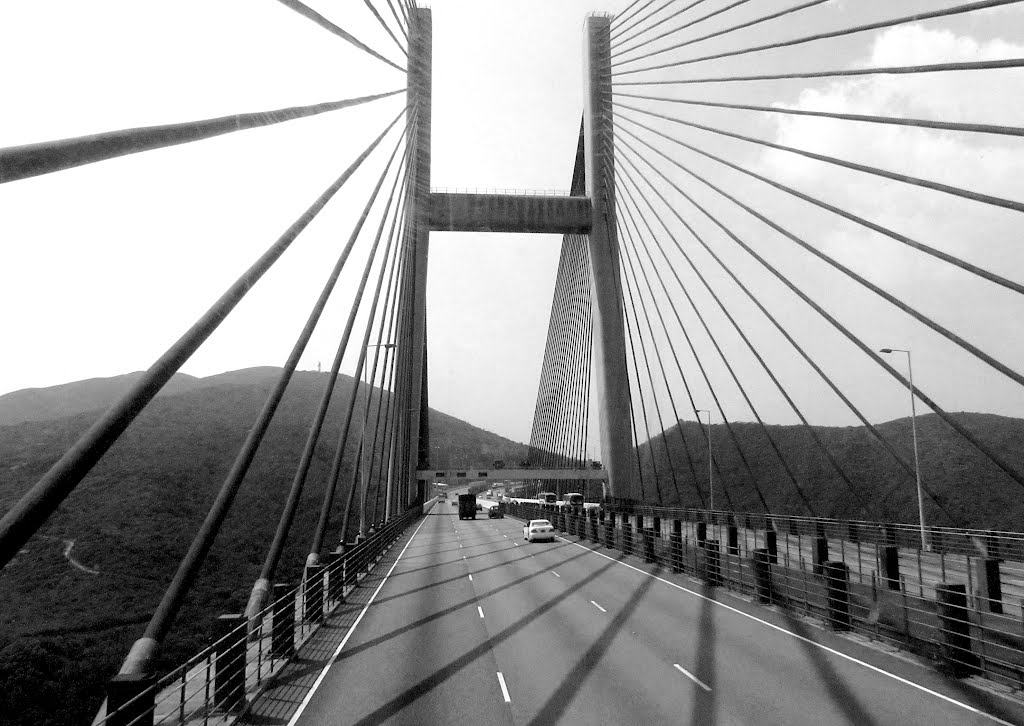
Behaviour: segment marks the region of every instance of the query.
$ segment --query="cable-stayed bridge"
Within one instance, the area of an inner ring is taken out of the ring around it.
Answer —
[[[830,2],[638,0],[582,19],[582,119],[564,192],[440,189],[432,187],[433,12],[409,0],[365,0],[364,7],[320,11],[295,0],[280,3],[404,79],[393,88],[324,103],[115,131],[0,149],[0,183],[13,184],[107,160],[354,108],[391,104],[387,118],[304,211],[78,441],[5,511],[0,527],[2,564],[10,564],[161,390],[339,194],[354,194],[362,205],[306,319],[210,508],[142,631],[109,683],[95,723],[628,723],[1023,723],[1024,534],[965,526],[963,502],[937,491],[920,471],[917,408],[930,414],[921,438],[937,430],[983,465],[1000,488],[1024,486],[1020,446],[986,437],[942,403],[976,391],[1014,412],[1024,379],[1018,370],[1021,258],[1015,234],[1024,205],[1024,121],[1018,104],[996,104],[1020,86],[1023,44],[952,42],[950,28],[1024,28],[1018,0],[852,7]],[[438,467],[430,440],[427,290],[432,232],[520,232],[562,236],[526,460]],[[243,612],[222,614],[210,646],[169,670],[162,659],[166,642],[242,486],[279,407],[341,279],[354,296],[280,512]],[[884,493],[839,452],[839,441],[814,424],[826,400],[861,430],[872,461],[891,473]],[[297,532],[293,524],[330,411],[342,420],[314,531]],[[909,403],[912,444],[878,421],[868,390]],[[910,346],[906,334],[949,357],[915,386]],[[282,553],[293,538],[309,540],[301,582],[281,582]],[[388,41],[376,48],[346,29],[355,13],[370,13]],[[476,521],[455,517],[462,482],[481,496]],[[911,502],[913,524],[889,521],[893,499]],[[532,521],[549,520],[555,543],[530,542]],[[347,361],[357,385],[336,401],[336,382]],[[852,39],[876,37],[871,58],[853,58]],[[796,435],[768,425],[782,410]],[[366,262],[355,278],[343,276],[362,253]],[[568,505],[567,493],[582,493],[589,507]],[[340,520],[339,543],[327,541],[332,521]]]

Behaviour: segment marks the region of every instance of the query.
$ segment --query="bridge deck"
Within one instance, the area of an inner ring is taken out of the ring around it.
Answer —
[[[569,540],[529,544],[521,540],[521,522],[512,519],[460,521],[442,504],[428,516],[337,659],[324,671],[332,647],[322,644],[298,663],[279,689],[267,692],[268,704],[257,704],[249,723],[286,723],[304,698],[309,697],[296,724],[469,723],[475,724],[640,723],[929,724],[991,724],[999,721],[970,709],[976,706],[1014,723],[1024,722],[1024,710],[1016,703],[950,680],[911,661],[821,629],[784,611],[756,606],[728,594],[704,592],[688,578],[652,572],[630,558],[620,561]],[[332,623],[330,639],[337,643],[346,626]]]

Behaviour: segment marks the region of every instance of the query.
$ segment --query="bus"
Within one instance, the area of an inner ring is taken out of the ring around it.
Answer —
[[[537,499],[540,503],[555,504],[558,502],[557,494],[553,492],[538,492]]]

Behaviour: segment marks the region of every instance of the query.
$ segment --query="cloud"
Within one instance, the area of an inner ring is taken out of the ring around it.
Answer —
[[[1024,282],[1024,252],[1020,244],[1020,214],[799,157],[786,151],[766,150],[755,163],[759,172],[880,224],[1018,282]],[[1012,363],[1024,352],[1016,321],[1024,314],[1021,297],[832,215],[802,215],[797,211],[806,207],[783,204],[784,216],[770,215],[803,232],[812,244],[1000,359]],[[777,143],[1005,198],[1024,201],[1024,146],[1020,138],[773,114],[768,114]],[[1020,70],[1000,70],[861,77],[803,89],[795,101],[775,103],[780,108],[1024,126],[1024,106],[1019,102]],[[890,28],[876,36],[868,54],[854,62],[854,68],[1023,57],[1024,46],[997,39],[984,41],[948,30],[934,30],[914,25]],[[869,339],[885,321],[878,306],[865,305],[862,311],[846,307],[849,322]],[[912,335],[940,361],[950,345],[920,326]],[[973,386],[986,386],[995,376],[983,365],[975,363]],[[872,294],[851,285],[847,294],[868,297]],[[938,399],[956,399],[952,384]],[[961,405],[978,411],[970,398],[960,397]]]

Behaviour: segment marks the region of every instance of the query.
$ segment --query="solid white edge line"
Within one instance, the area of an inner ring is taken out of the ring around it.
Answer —
[[[478,606],[478,610],[479,616],[482,620],[484,618],[484,614],[482,610],[482,607]]]
[[[705,690],[710,692],[712,689],[701,681],[688,671],[678,664],[673,664],[674,667],[695,683],[705,689]]]
[[[299,706],[296,712],[288,722],[286,726],[294,726],[311,700],[317,689],[325,678],[330,667],[334,663],[356,628],[382,588],[422,527],[427,521],[425,516],[405,546],[354,622],[339,645],[329,661],[324,667]]]
[[[511,699],[502,673],[497,671],[497,676],[502,693],[505,703],[511,703]]]
[[[597,603],[595,601],[591,600],[590,602],[598,609],[603,613],[607,613],[607,610],[605,609]]]
[[[841,658],[860,665],[870,670],[931,695],[968,711],[985,717],[1004,726],[1015,726],[1013,724],[938,692],[834,649],[738,609],[647,572],[641,569],[591,549],[578,543],[559,537],[558,539],[633,570],[672,587],[719,606],[742,616],[828,652]]]

